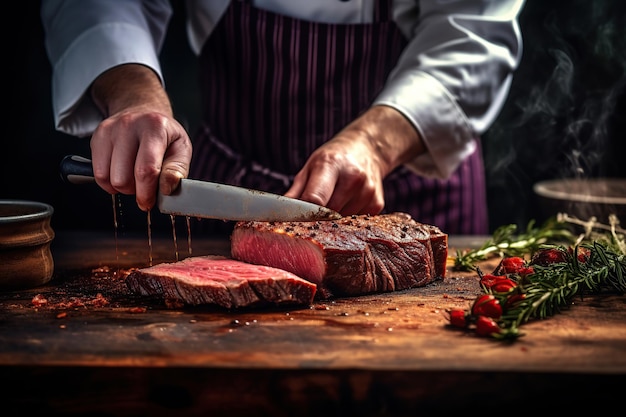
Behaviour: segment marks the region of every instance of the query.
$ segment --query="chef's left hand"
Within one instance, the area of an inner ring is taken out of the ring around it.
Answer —
[[[328,207],[344,215],[359,214],[379,214],[384,207],[383,179],[395,168],[426,151],[425,146],[414,126],[399,111],[387,106],[373,106],[327,142],[313,152],[303,167],[297,174],[292,185],[284,196],[300,199]]]

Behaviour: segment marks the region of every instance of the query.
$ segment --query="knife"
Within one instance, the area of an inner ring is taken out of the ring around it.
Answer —
[[[340,214],[326,207],[308,202],[271,193],[224,184],[188,179],[181,179],[179,186],[171,195],[157,194],[157,207],[161,213],[174,215],[225,220],[268,221],[301,221],[334,220],[341,218]],[[91,160],[77,155],[66,155],[60,163],[60,172],[63,180],[70,183],[79,184],[94,182],[93,171]]]

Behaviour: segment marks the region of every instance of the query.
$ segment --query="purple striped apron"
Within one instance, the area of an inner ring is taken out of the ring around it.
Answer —
[[[255,8],[248,1],[234,0],[203,47],[200,58],[200,80],[202,92],[202,125],[193,140],[194,149],[190,177],[284,194],[310,154],[367,108],[380,90],[407,42],[391,18],[391,0],[377,1],[373,24],[327,24],[304,21]],[[402,166],[384,178],[385,212],[399,211],[409,213],[416,221],[436,225],[448,234],[485,234],[488,229],[483,164],[479,148],[447,181],[421,178]],[[233,223],[219,220],[201,220],[199,230],[215,233],[230,233]]]

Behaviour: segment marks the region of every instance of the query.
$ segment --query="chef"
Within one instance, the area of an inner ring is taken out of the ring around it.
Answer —
[[[401,211],[424,223],[434,224],[449,234],[485,234],[488,230],[485,183],[480,137],[496,118],[508,94],[512,76],[520,61],[522,44],[517,20],[524,0],[188,0],[185,5],[188,41],[200,64],[198,85],[202,96],[202,123],[192,137],[175,118],[158,58],[173,10],[167,0],[43,0],[41,9],[47,52],[53,68],[52,92],[55,128],[68,134],[90,138],[94,175],[99,186],[108,192],[135,195],[138,206],[148,212],[155,204],[157,189],[167,195],[186,177],[264,190],[324,205],[345,215]],[[204,226],[228,233],[229,224],[210,220]]]

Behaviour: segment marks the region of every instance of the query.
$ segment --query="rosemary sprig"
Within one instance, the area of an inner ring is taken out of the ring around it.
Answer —
[[[493,234],[480,248],[456,251],[453,269],[459,271],[469,271],[476,270],[476,264],[480,261],[496,256],[502,257],[507,256],[521,256],[534,253],[542,244],[573,244],[577,238],[570,230],[566,221],[562,218],[552,217],[545,221],[540,227],[536,227],[534,219],[529,222],[524,232],[519,233],[516,225],[512,224],[499,227]]]
[[[561,213],[536,228],[533,221],[529,222],[525,232],[517,234],[515,225],[502,226],[481,248],[457,252],[453,268],[457,270],[476,270],[481,280],[481,288],[485,294],[478,296],[469,310],[448,310],[450,325],[474,330],[480,335],[489,335],[498,340],[512,340],[522,336],[519,327],[530,320],[547,318],[570,306],[574,297],[610,290],[622,294],[626,293],[626,230],[621,228],[617,216],[609,216],[609,225],[601,224],[594,216],[586,221]],[[497,256],[502,258],[500,265],[488,277],[475,265],[480,261]],[[583,233],[575,235],[573,229],[583,227]],[[505,259],[517,257],[521,259]]]
[[[597,241],[592,243],[584,243],[577,246],[571,251],[562,246],[552,246],[552,248],[563,252],[565,261],[545,266],[533,265],[534,273],[520,280],[519,286],[513,291],[525,297],[518,297],[516,302],[504,309],[499,322],[502,331],[497,337],[502,338],[515,338],[521,335],[518,330],[521,325],[533,319],[543,319],[558,313],[571,305],[571,300],[576,296],[582,296],[586,294],[596,294],[606,290],[611,290],[621,294],[626,293],[626,255],[612,251],[606,244]],[[507,300],[512,294],[495,294],[502,305],[506,305]],[[581,249],[586,249],[585,261],[581,261],[577,255]]]

